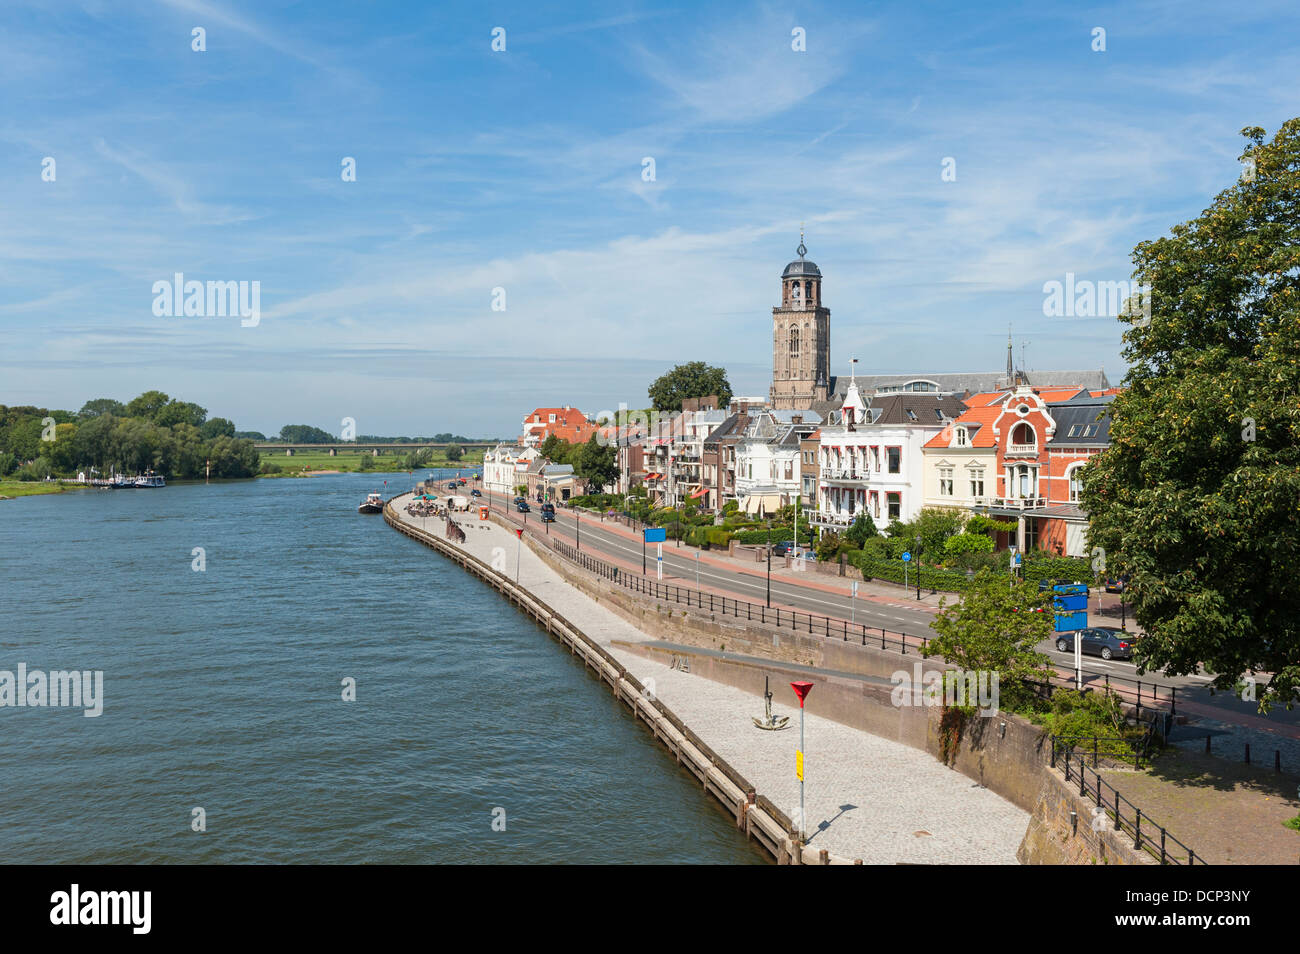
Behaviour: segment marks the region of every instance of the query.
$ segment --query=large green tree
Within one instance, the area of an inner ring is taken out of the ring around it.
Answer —
[[[1045,681],[1049,658],[1037,650],[1038,643],[1053,636],[1052,593],[1040,592],[1036,584],[1021,582],[1009,583],[1005,577],[985,570],[978,575],[960,602],[948,605],[945,601],[931,626],[938,635],[929,640],[928,653],[942,656],[945,661],[968,671],[998,671],[1004,708],[1014,708],[1030,699],[1032,694],[1026,683]]]
[[[1109,575],[1127,574],[1134,615],[1147,633],[1138,646],[1142,666],[1185,675],[1203,664],[1226,690],[1247,672],[1263,673],[1256,694],[1261,709],[1296,701],[1300,692],[1300,594],[1300,324],[1300,119],[1291,119],[1266,143],[1263,129],[1247,128],[1241,180],[1219,194],[1201,216],[1173,228],[1170,235],[1135,247],[1135,280],[1150,286],[1149,314],[1128,315],[1124,354],[1130,366],[1123,391],[1111,404],[1110,447],[1085,470],[1082,502],[1090,515],[1094,565]]]
[[[619,474],[616,448],[609,446],[602,446],[597,440],[596,434],[592,434],[588,441],[573,450],[569,457],[569,463],[573,466],[575,474],[586,481],[590,490],[594,492],[601,492],[605,487],[615,483]]]
[[[724,368],[712,367],[699,360],[679,365],[663,375],[650,385],[648,394],[655,409],[661,411],[680,411],[684,399],[717,395],[719,408],[729,405],[733,393]]]

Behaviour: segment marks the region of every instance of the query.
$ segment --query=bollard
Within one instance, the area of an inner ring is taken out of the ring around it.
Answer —
[[[1210,754],[1211,750],[1211,737],[1208,733],[1205,739],[1205,754]]]
[[[1250,743],[1245,743],[1245,763],[1249,765],[1251,763],[1250,750]]]
[[[1275,750],[1275,771],[1281,772],[1280,755],[1280,750]]]

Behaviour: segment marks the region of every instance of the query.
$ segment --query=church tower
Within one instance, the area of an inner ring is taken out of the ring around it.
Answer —
[[[777,409],[805,409],[828,399],[830,358],[829,353],[829,310],[822,305],[821,288],[822,275],[817,266],[805,258],[807,252],[801,231],[801,240],[797,250],[799,258],[786,266],[782,276],[782,304],[773,308],[773,379],[770,396],[772,406]]]

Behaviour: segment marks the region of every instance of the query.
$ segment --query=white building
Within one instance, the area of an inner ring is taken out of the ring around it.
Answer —
[[[736,447],[736,497],[745,513],[767,515],[795,502],[801,491],[800,441],[815,430],[821,422],[821,416],[810,410],[780,410],[766,409],[755,413],[742,441]]]
[[[849,527],[860,513],[867,512],[880,530],[893,520],[907,521],[916,516],[925,504],[923,446],[966,409],[962,401],[954,396],[920,392],[905,392],[874,396],[871,406],[865,401],[855,381],[851,380],[842,407],[832,423],[820,429],[819,460],[819,484],[816,507],[807,514],[811,525],[841,531]]]
[[[483,492],[506,496],[514,496],[516,487],[524,484],[524,475],[530,462],[539,455],[536,448],[502,443],[484,454],[483,469]]]

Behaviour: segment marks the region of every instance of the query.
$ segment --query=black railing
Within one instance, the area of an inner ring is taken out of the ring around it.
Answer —
[[[878,645],[880,649],[893,649],[906,656],[909,649],[928,655],[928,636],[908,634],[828,616],[752,603],[675,584],[666,584],[592,556],[552,536],[542,535],[535,538],[568,560],[595,574],[643,595],[732,617],[863,645]],[[1103,688],[1133,706],[1138,719],[1143,720],[1149,711],[1175,713],[1177,689],[1138,679],[1086,672],[1082,674],[1085,689]],[[1052,685],[1070,689],[1075,683],[1074,672],[1060,673],[1054,671],[1048,676]],[[620,515],[629,527],[640,525],[634,520]],[[508,510],[502,510],[510,520],[515,518]]]
[[[1078,782],[1080,797],[1095,801],[1093,826],[1099,822],[1133,838],[1134,850],[1145,850],[1162,864],[1183,865],[1208,864],[1203,858],[1197,857],[1194,851],[1149,817],[1102,778],[1096,767],[1088,768],[1086,754],[1077,754],[1069,739],[1052,736],[1051,768],[1063,770],[1066,783]]]

